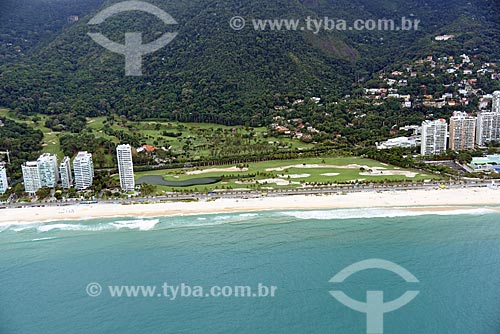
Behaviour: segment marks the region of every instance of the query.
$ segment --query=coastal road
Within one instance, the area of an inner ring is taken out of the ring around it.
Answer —
[[[441,186],[443,190],[448,189],[475,188],[484,188],[492,185],[491,181],[486,182],[466,183],[416,183],[385,185],[342,185],[305,188],[303,189],[286,189],[263,191],[250,190],[248,191],[231,191],[204,193],[197,193],[187,194],[173,193],[161,196],[149,197],[138,197],[122,199],[92,201],[76,200],[72,200],[52,202],[16,203],[0,204],[0,209],[11,208],[56,206],[63,206],[93,204],[110,204],[159,203],[171,201],[196,201],[212,199],[238,199],[261,198],[300,195],[316,195],[339,194],[362,192],[404,191],[411,190],[435,189]]]

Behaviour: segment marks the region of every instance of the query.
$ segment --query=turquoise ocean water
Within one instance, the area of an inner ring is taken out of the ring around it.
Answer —
[[[419,290],[420,294],[406,306],[384,316],[384,333],[415,333],[500,334],[500,214],[486,208],[471,210],[457,210],[445,215],[423,211],[416,213],[403,210],[365,209],[314,211],[285,211],[149,218],[119,218],[96,220],[40,223],[29,225],[14,224],[0,228],[0,334],[179,333],[366,333],[366,316],[342,305],[329,294],[330,289],[341,290],[354,299],[365,301],[367,290],[382,290],[386,301],[394,300],[408,290]],[[210,286],[277,286],[275,297],[230,297],[178,297],[172,301],[159,294],[149,297],[111,297],[107,287],[111,285],[161,286],[166,281],[169,285]],[[342,284],[329,283],[330,278],[350,264],[372,258],[388,260],[401,265],[418,278],[419,283],[407,283],[395,274],[381,270],[368,270],[354,274]],[[95,282],[104,288],[98,297],[90,297],[86,291],[88,284]]]

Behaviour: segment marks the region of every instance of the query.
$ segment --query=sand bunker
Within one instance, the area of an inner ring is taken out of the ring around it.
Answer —
[[[274,178],[270,178],[272,179],[265,179],[256,181],[261,184],[272,183],[273,183],[279,186],[283,186],[295,184],[296,185],[301,184],[298,182],[290,181],[282,179]]]
[[[365,176],[403,176],[411,178],[413,178],[419,174],[414,172],[409,171],[393,170],[375,170],[371,172],[361,172],[360,175]]]
[[[292,168],[307,169],[324,168],[347,169],[358,169],[363,168],[369,170],[369,169],[374,170],[382,170],[386,168],[382,167],[374,167],[364,166],[356,164],[352,164],[341,166],[337,165],[317,164],[299,164],[295,165],[292,165],[266,169],[266,171],[283,171]]]
[[[279,186],[294,185],[298,185],[301,183],[299,182],[290,181],[278,178],[269,178],[271,179],[266,179],[254,181],[237,181],[234,183],[239,184],[253,184],[257,183],[262,184],[275,184]]]
[[[321,176],[333,177],[336,176],[340,175],[340,173],[323,173],[325,174],[321,174]]]
[[[248,168],[239,168],[235,166],[227,168],[214,168],[210,169],[198,170],[190,171],[186,172],[186,175],[197,175],[209,173],[220,172],[233,172],[248,171]]]
[[[285,175],[277,175],[281,178],[288,178],[295,179],[302,178],[306,178],[312,176],[309,174],[292,174],[288,175],[284,174]]]

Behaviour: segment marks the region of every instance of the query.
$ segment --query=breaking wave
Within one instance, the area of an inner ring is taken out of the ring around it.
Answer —
[[[486,208],[455,208],[457,209],[449,208],[413,208],[391,209],[375,209],[371,208],[353,209],[320,210],[308,211],[284,211],[279,213],[299,219],[313,219],[322,220],[343,219],[376,218],[384,218],[405,217],[429,215],[481,215],[495,213],[499,212],[495,210]]]
[[[320,220],[378,218],[387,218],[432,215],[484,215],[500,212],[495,208],[469,208],[459,207],[455,208],[445,207],[417,207],[413,208],[372,208],[321,210],[303,211],[285,211],[242,213],[229,213],[193,216],[173,216],[162,218],[143,218],[112,220],[85,220],[66,222],[52,222],[22,223],[18,222],[0,226],[0,233],[5,232],[27,233],[32,232],[39,233],[73,231],[90,232],[128,230],[141,232],[145,231],[181,228],[188,228],[207,227],[226,224],[243,224],[288,222],[290,219],[309,220],[313,219]]]

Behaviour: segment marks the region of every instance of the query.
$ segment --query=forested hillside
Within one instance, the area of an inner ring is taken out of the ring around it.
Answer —
[[[191,1],[155,0],[151,1],[171,14],[180,24],[166,27],[155,17],[142,13],[123,14],[109,19],[100,27],[89,27],[87,23],[97,10],[72,25],[56,24],[57,36],[46,43],[41,43],[19,61],[0,66],[0,104],[22,113],[64,114],[69,113],[91,116],[106,115],[114,113],[133,119],[160,118],[171,120],[235,124],[264,125],[270,122],[269,108],[291,100],[317,95],[326,101],[336,101],[391,64],[415,59],[429,53],[459,54],[465,52],[481,52],[492,59],[500,58],[500,49],[498,4],[493,1],[479,0],[458,0],[451,4],[436,0],[419,1],[359,0],[322,0],[284,1],[245,0],[237,2],[231,0]],[[227,22],[235,15],[251,18],[283,18],[328,17],[348,20],[410,17],[421,19],[420,31],[370,32],[322,32],[317,35],[306,31],[255,31],[249,27],[234,32]],[[107,51],[87,37],[88,31],[100,31],[113,40],[123,42],[125,31],[143,31],[146,41],[154,40],[165,30],[176,31],[180,34],[170,45],[144,58],[143,77],[124,77],[124,57]],[[36,19],[31,28],[29,22],[10,30],[4,25],[0,32],[9,38],[17,38],[36,26]],[[439,34],[454,34],[458,37],[448,43],[436,43],[433,38]],[[87,0],[86,10],[97,4],[98,0]],[[104,6],[118,1],[107,1]]]
[[[33,129],[24,124],[18,123],[5,118],[0,118],[0,151],[10,151],[10,156],[11,164],[7,165],[9,174],[18,176],[20,173],[20,168],[21,164],[28,160],[36,159],[38,152],[42,149],[41,142],[44,134],[41,131]],[[3,153],[1,158],[4,158]]]
[[[24,61],[34,54],[33,49],[47,44],[67,27],[72,24],[70,17],[73,16],[83,17],[93,10],[97,9],[105,0],[2,0],[0,3],[0,65],[16,61]]]

